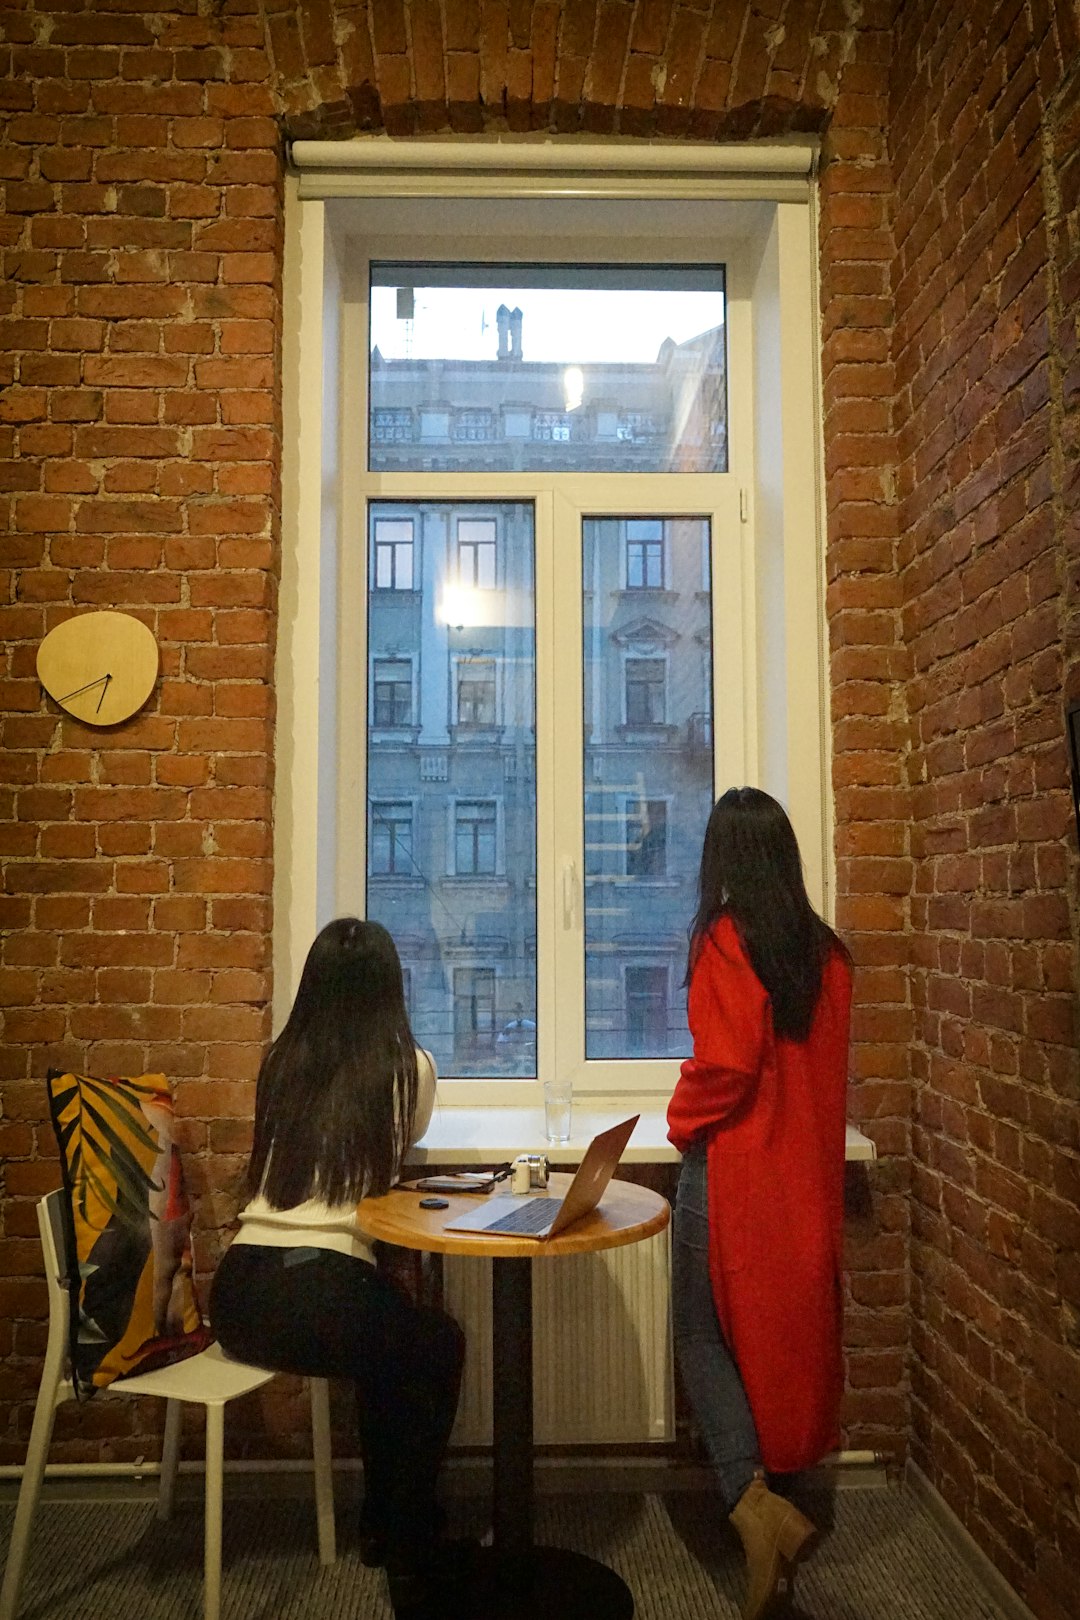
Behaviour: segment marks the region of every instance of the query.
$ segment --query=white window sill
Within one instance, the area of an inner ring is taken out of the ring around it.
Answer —
[[[575,1105],[573,1112],[573,1134],[569,1142],[557,1146],[547,1143],[542,1107],[489,1106],[482,1108],[438,1105],[424,1138],[410,1149],[405,1158],[410,1165],[489,1165],[504,1162],[523,1152],[545,1152],[554,1163],[578,1163],[593,1136],[639,1111],[640,1119],[621,1161],[627,1164],[678,1163],[680,1156],[667,1139],[666,1104],[629,1100],[618,1107],[593,1100]],[[846,1160],[863,1161],[877,1158],[875,1144],[851,1124],[847,1125]]]

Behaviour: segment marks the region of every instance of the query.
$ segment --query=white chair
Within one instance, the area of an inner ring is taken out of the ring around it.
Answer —
[[[121,1380],[98,1393],[95,1399],[116,1395],[154,1395],[167,1401],[157,1512],[160,1521],[171,1517],[178,1459],[182,1402],[199,1403],[206,1408],[204,1620],[220,1620],[224,1404],[265,1385],[277,1374],[229,1359],[216,1344],[197,1355],[172,1366]],[[63,1192],[53,1192],[38,1201],[38,1216],[49,1296],[49,1321],[46,1354],[0,1596],[0,1620],[16,1620],[20,1589],[57,1406],[73,1397],[68,1355],[70,1302],[66,1283],[69,1261],[63,1216]],[[336,1556],[328,1386],[326,1379],[310,1379],[317,1534],[320,1563],[331,1564]]]

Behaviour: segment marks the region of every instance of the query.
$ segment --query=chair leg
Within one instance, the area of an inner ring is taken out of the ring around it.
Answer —
[[[39,1497],[55,1418],[58,1368],[51,1369],[46,1365],[37,1399],[26,1461],[24,1467],[0,1595],[0,1620],[15,1620],[22,1581],[30,1545],[33,1519]]]
[[[182,1413],[182,1401],[170,1398],[166,1403],[166,1416],[163,1440],[157,1508],[157,1520],[165,1521],[171,1518],[173,1507],[175,1486],[178,1464],[180,1433]]]
[[[205,1523],[204,1530],[204,1620],[220,1620],[224,1438],[224,1404],[206,1405]]]
[[[309,1382],[312,1417],[313,1463],[319,1558],[322,1565],[334,1563],[336,1556],[336,1541],[329,1406],[329,1385],[326,1379],[312,1377]]]

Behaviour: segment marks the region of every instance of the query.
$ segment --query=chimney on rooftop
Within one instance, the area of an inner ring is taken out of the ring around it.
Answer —
[[[523,313],[518,306],[509,315],[511,337],[510,360],[522,360],[522,333]]]
[[[496,314],[498,337],[497,359],[506,360],[511,357],[510,346],[510,329],[511,315],[509,309],[502,303],[498,308]]]

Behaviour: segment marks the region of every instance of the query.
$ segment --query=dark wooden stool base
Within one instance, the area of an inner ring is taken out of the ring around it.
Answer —
[[[519,1614],[531,1620],[632,1620],[635,1605],[628,1585],[610,1567],[575,1551],[538,1545],[529,1552],[513,1558],[501,1555],[493,1548],[481,1549],[474,1594],[480,1606],[478,1613]]]

